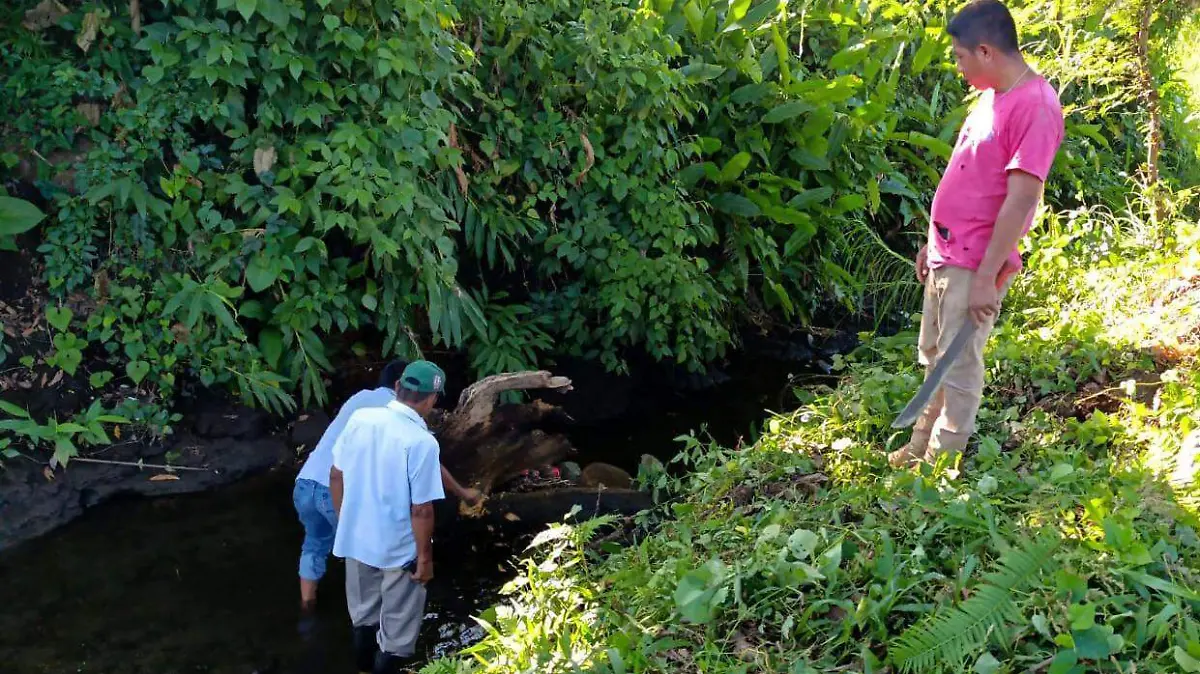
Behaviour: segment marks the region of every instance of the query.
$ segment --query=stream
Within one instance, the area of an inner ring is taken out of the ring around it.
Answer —
[[[128,498],[105,503],[58,530],[0,554],[0,670],[7,674],[178,674],[193,673],[232,674],[351,673],[350,628],[344,607],[342,560],[332,559],[320,590],[318,630],[306,640],[298,636],[296,564],[302,532],[291,503],[292,471],[277,471],[208,493],[157,499]],[[638,385],[629,392],[630,402],[617,418],[578,423],[566,430],[580,454],[576,462],[606,461],[635,474],[642,453],[668,460],[678,448],[672,438],[707,427],[707,433],[728,444],[763,420],[765,410],[788,404],[789,375],[816,371],[795,358],[739,357],[729,365],[727,379],[709,388],[684,392],[677,386]],[[468,521],[441,528],[435,542],[435,569],[419,648],[428,659],[453,653],[483,636],[471,618],[497,600],[501,586],[516,574],[512,563],[535,531],[510,527],[493,531]]]

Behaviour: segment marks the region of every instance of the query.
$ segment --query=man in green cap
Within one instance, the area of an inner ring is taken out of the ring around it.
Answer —
[[[384,407],[361,408],[353,413],[333,448],[330,488],[338,521],[333,554],[346,560],[346,592],[349,611],[354,628],[359,671],[386,674],[398,672],[414,654],[425,607],[425,584],[433,577],[432,538],[434,526],[433,500],[444,498],[438,443],[424,422],[444,389],[445,373],[429,361],[414,361],[407,366],[395,386],[396,399]]]

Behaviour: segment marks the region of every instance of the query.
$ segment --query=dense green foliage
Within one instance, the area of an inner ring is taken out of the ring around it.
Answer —
[[[132,384],[144,400],[169,401],[184,381],[225,386],[272,410],[325,401],[325,377],[341,354],[377,349],[409,355],[427,348],[466,349],[478,375],[532,366],[564,353],[585,356],[619,370],[638,352],[698,369],[729,352],[744,327],[810,321],[819,308],[887,310],[913,295],[905,260],[923,226],[929,195],[968,103],[947,52],[942,4],[843,0],[812,3],[603,0],[599,2],[272,0],[68,3],[70,12],[36,31],[18,25],[28,0],[4,7],[0,59],[7,74],[0,112],[9,176],[37,174],[33,198],[49,216],[37,232],[52,306],[68,309],[66,324],[50,328],[48,366],[88,378],[101,393]],[[1064,91],[1069,134],[1048,193],[1055,205],[1118,200],[1144,162],[1140,109],[1130,58],[1136,4],[1045,5],[1033,2],[1018,11],[1034,62]],[[1164,163],[1194,162],[1189,138],[1171,124]],[[1166,11],[1155,23],[1156,41],[1175,35]],[[1182,120],[1185,97],[1166,97],[1165,113]]]
[[[981,413],[978,441],[961,464],[892,471],[884,455],[908,438],[888,426],[921,379],[912,332],[872,338],[842,363],[846,377],[837,389],[802,391],[802,409],[771,419],[757,442],[735,451],[689,439],[678,461],[689,470],[681,478],[645,473],[640,478],[669,494],[660,510],[642,514],[629,546],[585,546],[598,523],[557,527],[539,537],[504,603],[481,616],[489,636],[460,658],[430,664],[424,674],[479,672],[937,672],[1200,672],[1200,453],[1200,318],[1200,228],[1193,219],[1154,229],[1139,216],[1140,207],[1119,217],[1088,211],[1066,212],[1036,237],[1037,263],[1013,290],[1011,310],[990,344],[990,397]],[[1065,276],[1059,266],[1088,271]]]

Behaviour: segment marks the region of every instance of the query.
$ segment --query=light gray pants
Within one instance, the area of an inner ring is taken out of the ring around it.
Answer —
[[[346,595],[350,617],[355,628],[378,625],[377,643],[382,651],[400,657],[409,657],[414,654],[424,614],[426,599],[426,588],[412,579],[410,572],[402,569],[380,569],[347,557],[346,562]]]

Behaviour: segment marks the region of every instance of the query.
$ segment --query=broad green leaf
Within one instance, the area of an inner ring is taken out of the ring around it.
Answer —
[[[1173,657],[1177,664],[1186,672],[1190,674],[1200,673],[1200,659],[1192,656],[1184,649],[1176,645],[1173,650]]]
[[[259,349],[267,363],[273,369],[278,369],[283,352],[283,341],[282,334],[276,328],[266,328],[260,331],[258,339]]]
[[[798,529],[789,536],[788,545],[795,556],[799,559],[810,559],[813,555],[820,542],[819,537],[814,532],[804,529]]]
[[[977,659],[972,670],[978,674],[994,674],[999,670],[1001,663],[989,652],[985,652]]]
[[[1071,629],[1080,631],[1089,629],[1095,625],[1095,606],[1091,604],[1076,604],[1068,608]]]
[[[771,90],[771,85],[764,83],[753,83],[744,85],[733,91],[730,95],[730,100],[737,105],[742,105],[756,103],[766,96]]]
[[[1106,626],[1096,625],[1089,629],[1081,631],[1072,630],[1071,634],[1077,655],[1081,658],[1089,660],[1102,660],[1107,658],[1111,652],[1109,637],[1113,635],[1112,629]]]
[[[858,194],[846,194],[836,200],[832,207],[833,211],[838,214],[843,214],[851,211],[860,210],[866,205],[866,198]]]
[[[29,413],[21,407],[9,402],[0,399],[0,410],[11,416],[22,419],[29,419],[30,417]]]
[[[748,30],[752,30],[757,29],[760,25],[774,14],[778,13],[782,4],[781,0],[766,0],[751,8],[738,24]]]
[[[142,71],[143,76],[146,78],[148,84],[156,84],[163,79],[165,72],[164,68],[160,66],[151,64],[144,67]]]
[[[863,42],[859,42],[840,51],[831,58],[827,66],[834,70],[841,70],[853,67],[862,61],[869,53],[869,48],[867,44]]]
[[[0,236],[14,236],[30,230],[37,226],[46,216],[33,204],[24,200],[6,196],[0,196]]]
[[[741,176],[741,175],[749,165],[751,160],[751,156],[749,152],[740,152],[729,160],[721,170],[718,181],[722,183],[731,183]]]
[[[254,14],[258,4],[257,0],[236,0],[236,7],[239,13],[244,19],[249,20]]]
[[[924,71],[928,66],[933,58],[940,50],[944,49],[944,45],[936,39],[926,36],[921,45],[914,55],[911,67],[911,74],[917,75]]]
[[[687,77],[690,81],[697,82],[705,81],[713,79],[721,75],[725,72],[726,68],[722,66],[705,63],[694,63],[680,68],[680,73]]]
[[[66,307],[48,307],[45,311],[45,316],[48,323],[58,332],[64,332],[68,330],[73,316],[72,310]]]
[[[813,106],[803,101],[796,100],[776,106],[769,111],[761,118],[761,122],[765,124],[773,124],[778,123],[792,119],[800,115],[814,110]]]
[[[908,140],[911,144],[931,150],[941,159],[949,159],[953,151],[953,147],[949,144],[939,139],[919,132],[913,131],[908,134]]]
[[[745,217],[754,217],[760,215],[760,208],[750,200],[743,196],[727,192],[715,196],[708,201],[717,210],[727,214]]]
[[[256,292],[262,292],[271,286],[279,276],[280,270],[279,265],[274,261],[268,259],[265,254],[260,253],[253,258],[246,269],[246,279],[252,290]]]
[[[150,371],[150,365],[147,361],[136,360],[126,363],[126,373],[135,384],[140,384]]]
[[[1078,665],[1078,657],[1075,651],[1072,649],[1060,651],[1055,655],[1047,672],[1049,674],[1081,674],[1085,670]]]
[[[833,196],[834,192],[833,188],[827,187],[821,187],[807,190],[796,195],[788,202],[788,206],[797,209],[803,209],[811,204],[820,203],[826,201]]]

